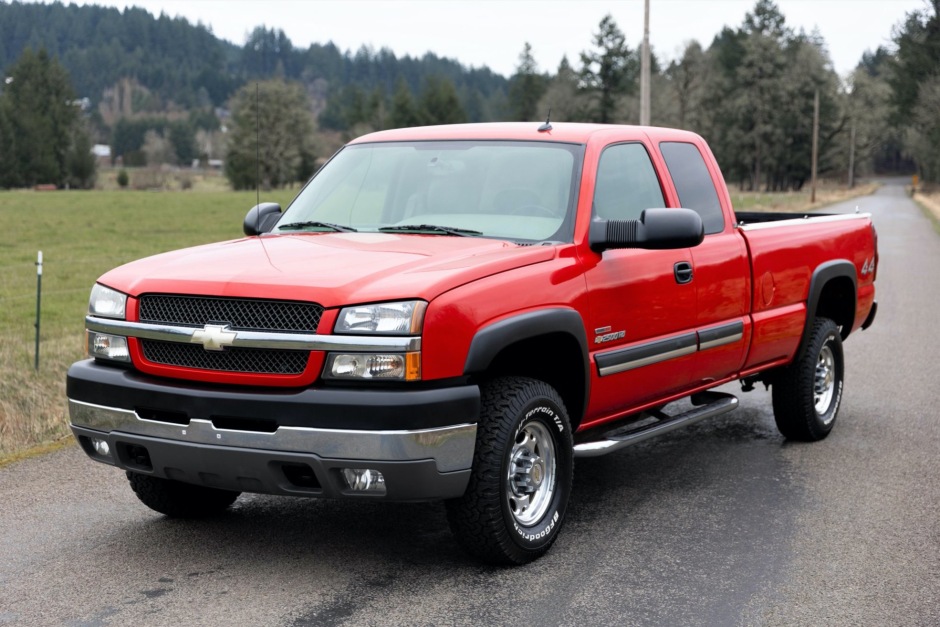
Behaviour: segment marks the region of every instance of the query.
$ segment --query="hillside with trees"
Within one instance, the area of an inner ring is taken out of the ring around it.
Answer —
[[[88,140],[110,145],[112,159],[126,166],[187,165],[230,157],[225,169],[236,188],[254,186],[250,162],[257,149],[256,121],[270,120],[271,141],[281,136],[275,129],[280,118],[295,119],[298,130],[284,153],[285,163],[273,163],[263,174],[263,185],[286,185],[303,179],[346,139],[377,129],[415,125],[502,120],[543,120],[550,109],[553,120],[635,124],[639,117],[639,45],[639,33],[623,31],[610,14],[584,37],[584,48],[552,72],[539,68],[531,44],[521,41],[517,69],[509,78],[429,53],[420,58],[398,57],[388,49],[341,51],[331,43],[295,47],[282,31],[257,27],[240,46],[217,38],[206,26],[141,10],[0,2],[0,68],[7,77],[26,57],[46,54],[65,74],[87,135],[74,131],[69,143],[73,148]],[[725,27],[709,44],[691,41],[675,59],[652,58],[652,124],[696,130],[710,142],[729,182],[751,190],[800,190],[810,175],[814,96],[820,97],[819,170],[823,175],[847,181],[876,172],[920,172],[926,181],[940,181],[940,0],[932,0],[897,23],[893,45],[865,53],[853,73],[840,78],[834,70],[822,36],[792,29],[773,0],[758,0],[740,25]],[[47,178],[60,184],[89,179],[67,175],[28,177],[16,166],[0,186],[21,185]],[[12,127],[13,118],[0,107],[0,137],[25,132]],[[9,110],[16,87],[0,84],[0,102]],[[291,107],[274,111],[276,92],[286,97]],[[19,162],[26,157],[9,154],[0,158]],[[69,161],[60,147],[58,163]]]

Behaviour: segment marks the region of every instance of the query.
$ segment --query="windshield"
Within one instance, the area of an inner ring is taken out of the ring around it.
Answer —
[[[309,182],[280,219],[273,233],[345,230],[490,237],[524,242],[572,241],[576,180],[580,170],[582,147],[578,145],[544,142],[451,141],[447,142],[381,143],[352,145],[343,149]]]

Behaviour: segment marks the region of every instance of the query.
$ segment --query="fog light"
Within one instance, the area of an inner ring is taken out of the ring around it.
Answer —
[[[89,356],[119,361],[129,362],[130,358],[127,341],[126,337],[88,331],[87,334],[87,348]]]
[[[420,351],[401,354],[380,354],[364,353],[342,354],[331,354],[328,361],[326,372],[330,378],[349,379],[392,379],[413,381],[421,378],[421,368]]]
[[[92,438],[91,440],[94,450],[100,455],[104,457],[110,457],[110,448],[108,444],[105,440],[97,438]]]
[[[384,494],[386,490],[384,477],[381,472],[371,469],[355,469],[347,468],[342,470],[342,474],[347,485],[350,489],[361,492],[366,492],[376,494]]]

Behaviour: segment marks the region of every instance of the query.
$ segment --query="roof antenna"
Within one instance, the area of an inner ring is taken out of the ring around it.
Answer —
[[[549,108],[548,114],[545,122],[538,128],[538,132],[547,132],[552,130],[552,126],[550,120],[551,108]]]
[[[260,235],[261,227],[261,221],[260,212],[257,208],[260,204],[261,165],[260,162],[260,94],[259,81],[256,79],[256,100],[255,104],[256,122],[256,230]]]

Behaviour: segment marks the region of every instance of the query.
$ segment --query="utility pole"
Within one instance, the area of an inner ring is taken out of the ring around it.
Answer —
[[[814,97],[814,113],[813,126],[811,176],[811,203],[815,203],[816,198],[817,176],[818,150],[819,114],[819,92],[817,88]]]
[[[850,147],[849,154],[848,177],[848,188],[853,190],[855,181],[854,180],[855,155],[856,143],[856,130],[855,121],[853,118],[850,129]]]
[[[640,126],[646,126],[650,125],[650,61],[649,26],[650,0],[645,0],[644,23],[644,34],[641,52],[641,80],[640,89],[641,93],[640,116]]]

